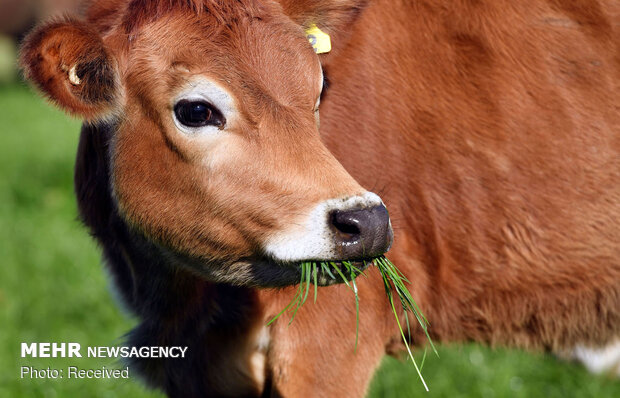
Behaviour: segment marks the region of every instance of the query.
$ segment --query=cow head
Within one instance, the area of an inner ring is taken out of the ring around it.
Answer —
[[[90,122],[108,122],[116,127],[110,146],[111,193],[123,218],[132,227],[212,280],[249,285],[287,285],[297,281],[302,260],[362,260],[383,254],[391,246],[392,234],[388,213],[378,196],[361,188],[324,146],[319,135],[319,100],[323,84],[322,65],[306,39],[302,25],[286,14],[287,4],[256,4],[252,2],[176,1],[154,1],[136,0],[130,2],[102,1],[117,12],[101,9],[96,25],[72,19],[57,20],[37,28],[26,38],[20,58],[26,75],[61,108]]]

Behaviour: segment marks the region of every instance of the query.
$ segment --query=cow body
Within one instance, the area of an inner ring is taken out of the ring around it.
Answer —
[[[438,341],[470,341],[556,351],[580,343],[602,347],[619,334],[620,322],[620,189],[619,36],[618,5],[610,2],[461,2],[371,2],[347,34],[348,43],[327,56],[323,66],[331,84],[321,105],[321,132],[330,150],[362,185],[377,189],[390,212],[395,231],[395,243],[388,255],[412,282],[412,294],[430,319],[432,336]],[[381,290],[381,282],[373,280],[373,289]],[[390,317],[388,308],[376,309]],[[425,341],[419,329],[416,341]]]
[[[377,187],[390,212],[397,236],[390,255],[413,282],[413,291],[432,319],[433,329],[441,339],[473,340],[552,349],[581,340],[604,342],[608,337],[608,326],[618,327],[620,209],[619,104],[618,5],[613,2],[565,2],[539,2],[535,5],[516,2],[465,2],[447,5],[418,1],[410,4],[373,2],[357,21],[347,48],[335,50],[323,64],[332,84],[322,103],[322,133],[331,151],[355,178],[367,187]]]
[[[303,26],[310,8],[332,36],[333,51],[320,57],[329,85],[321,104],[321,137],[332,154],[361,185],[378,191],[389,210],[396,237],[389,256],[411,282],[412,294],[429,319],[431,336],[438,341],[472,341],[538,349],[560,350],[582,344],[594,346],[613,341],[620,331],[620,115],[618,106],[620,74],[618,5],[614,1],[456,2],[378,0],[366,2],[282,1],[282,11]],[[359,278],[360,304],[359,345],[355,352],[355,305],[346,285],[320,288],[316,304],[306,304],[290,326],[283,318],[268,328],[264,324],[293,297],[295,288],[271,289],[221,283],[192,268],[175,250],[174,240],[157,240],[134,219],[128,222],[127,203],[119,207],[113,168],[118,168],[118,136],[123,117],[108,117],[83,127],[76,167],[76,189],[81,216],[103,247],[107,266],[124,302],[141,321],[128,342],[133,345],[188,345],[189,358],[137,362],[144,379],[173,396],[362,396],[383,354],[398,345],[399,337],[378,271],[370,268],[367,278]],[[116,22],[112,9],[124,10],[114,1],[99,1],[89,16],[103,32]],[[412,329],[413,342],[424,345],[422,329]]]

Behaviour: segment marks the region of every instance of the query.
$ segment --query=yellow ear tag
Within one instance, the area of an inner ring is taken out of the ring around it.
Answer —
[[[327,53],[331,51],[331,41],[330,36],[322,31],[314,24],[312,24],[309,29],[306,30],[306,34],[308,39],[314,50],[318,54]]]

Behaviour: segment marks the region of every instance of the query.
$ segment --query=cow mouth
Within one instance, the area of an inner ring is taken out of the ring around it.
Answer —
[[[363,273],[369,266],[373,264],[373,258],[363,258],[365,259],[343,260],[308,260],[284,263],[279,263],[279,266],[287,269],[296,271],[297,279],[295,285],[302,281],[308,281],[319,286],[327,286],[346,283],[356,278]]]
[[[257,258],[245,260],[243,263],[247,265],[246,271],[249,278],[247,282],[254,286],[266,288],[273,287],[282,287],[298,285],[303,281],[307,281],[318,286],[327,286],[348,283],[364,272],[373,262],[374,258],[369,258],[342,260],[327,260],[311,259],[300,261],[281,261],[268,257]]]
[[[314,282],[314,272],[316,272],[316,281],[319,286],[327,286],[342,283],[346,283],[354,279],[361,274],[373,263],[373,259],[369,258],[367,259],[332,261],[306,261],[307,266],[306,271],[310,273],[310,280]],[[300,268],[300,279],[303,269],[301,263],[297,266]]]

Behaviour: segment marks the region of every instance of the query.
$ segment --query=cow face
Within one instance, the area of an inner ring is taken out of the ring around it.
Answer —
[[[106,120],[117,127],[110,146],[112,195],[125,222],[212,280],[249,285],[284,285],[298,282],[300,261],[309,260],[365,260],[385,253],[393,241],[388,213],[378,196],[361,188],[322,144],[318,129],[318,109],[323,80],[320,62],[305,38],[302,28],[285,16],[279,7],[204,12],[172,7],[164,13],[142,7],[134,10],[129,5],[119,25],[101,34],[80,21],[66,20],[49,24],[34,31],[27,39],[21,53],[26,75],[63,108],[90,121]]]

